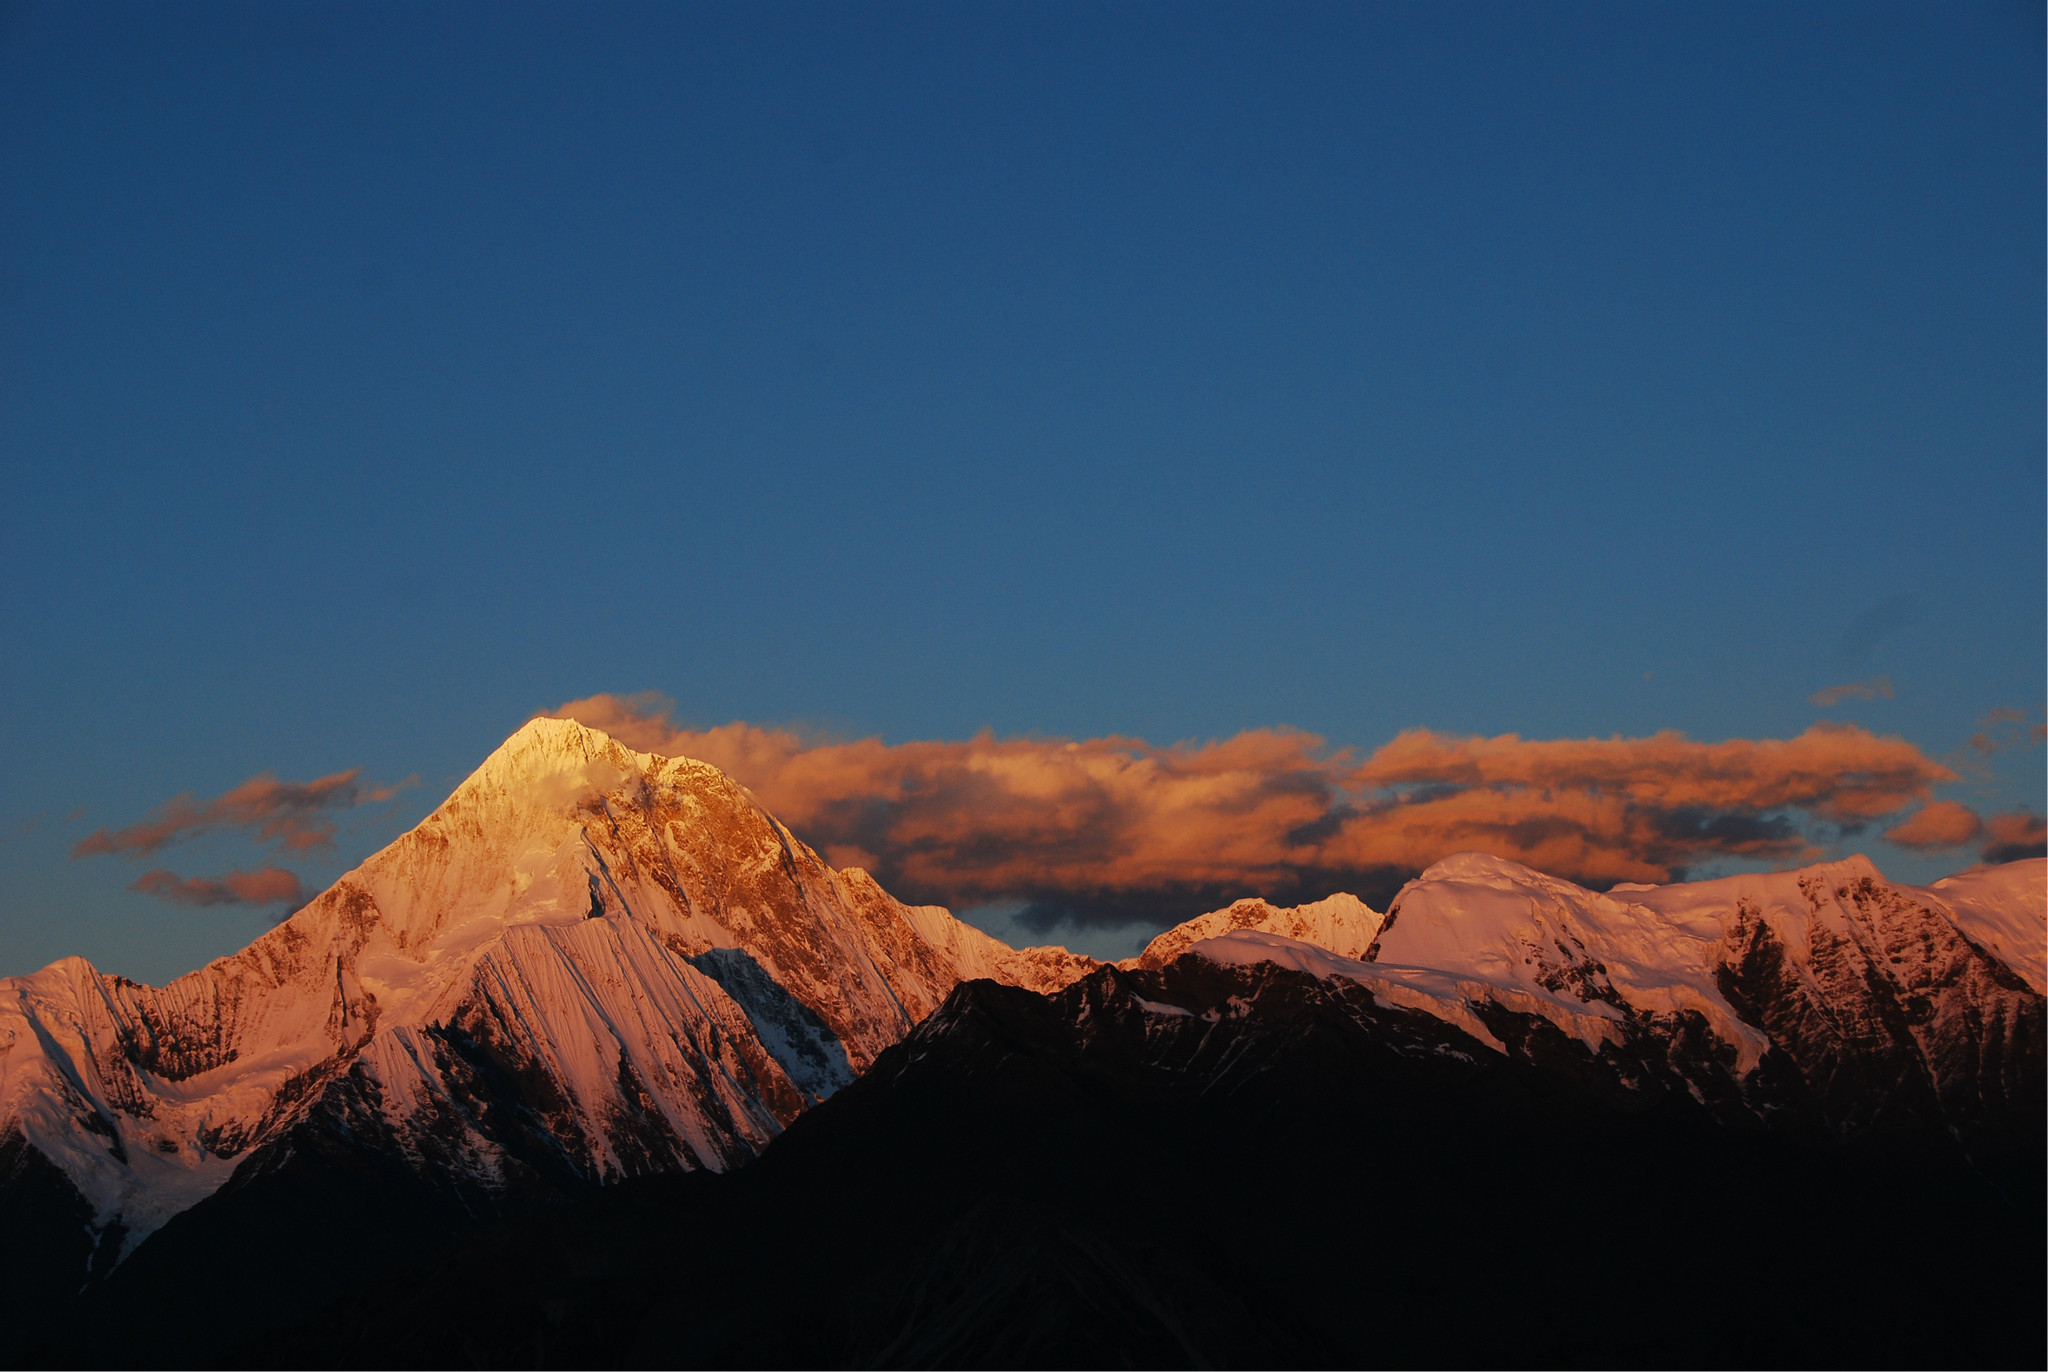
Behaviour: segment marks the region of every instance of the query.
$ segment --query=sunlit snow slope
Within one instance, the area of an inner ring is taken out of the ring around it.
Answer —
[[[1502,1051],[1535,1052],[1529,1026],[1547,1025],[1603,1061],[1624,1084],[1653,1078],[1682,1087],[1729,1119],[1748,1118],[1846,1137],[1870,1133],[1995,1130],[2039,1111],[2043,1023],[2044,863],[2037,859],[1972,871],[1925,889],[1891,885],[1863,856],[1794,871],[1597,893],[1498,858],[1467,852],[1441,861],[1401,890],[1366,948],[1350,926],[1328,942],[1252,919],[1188,946],[1204,960],[1243,968],[1268,963],[1361,983],[1382,1003],[1427,1011]],[[1207,928],[1207,916],[1156,940],[1154,948]]]
[[[158,989],[102,974],[77,957],[0,984],[0,1145],[25,1143],[53,1162],[86,1199],[99,1232],[129,1247],[316,1118],[439,1179],[490,1190],[513,1187],[551,1170],[598,1182],[661,1169],[726,1168],[755,1154],[798,1112],[850,1080],[971,976],[1047,990],[1096,965],[1060,949],[1014,950],[932,907],[904,907],[860,870],[833,871],[723,773],[705,763],[643,755],[570,720],[535,720],[520,729],[428,818],[248,948]]]
[[[1295,907],[1276,907],[1261,899],[1249,898],[1177,925],[1154,938],[1137,957],[1119,965],[1152,969],[1167,965],[1202,941],[1238,930],[1249,930],[1301,941],[1349,957],[1363,957],[1382,927],[1383,917],[1353,895],[1341,892],[1325,899]]]

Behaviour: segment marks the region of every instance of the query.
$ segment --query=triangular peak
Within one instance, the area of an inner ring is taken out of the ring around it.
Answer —
[[[477,773],[526,771],[536,767],[558,766],[568,761],[585,759],[614,750],[626,753],[633,752],[603,732],[570,719],[541,716],[528,720],[494,749],[478,767]]]

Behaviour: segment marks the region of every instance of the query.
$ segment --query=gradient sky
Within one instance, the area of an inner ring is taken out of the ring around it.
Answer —
[[[2044,693],[2044,34],[2040,5],[1430,5],[7,6],[0,32],[0,975],[80,952],[108,970],[157,981],[242,945],[278,913],[249,903],[183,907],[134,890],[138,858],[68,856],[89,831],[135,824],[179,792],[215,798],[258,773],[416,786],[340,814],[335,847],[283,853],[314,889],[421,815],[527,716],[597,692],[662,691],[692,725],[744,720],[892,741],[1023,735],[1199,740],[1285,724],[1370,753],[1405,728],[1560,740],[1680,730],[1694,739],[1787,738],[1828,717],[1954,756],[1993,708],[2040,714]],[[1942,793],[1983,811],[2043,808],[2043,750],[2021,740]],[[152,856],[185,876],[260,866],[283,851],[230,830]],[[1924,881],[1973,857],[1908,854],[1867,833],[1831,846]],[[1816,690],[1884,677],[1893,695],[1816,708]]]

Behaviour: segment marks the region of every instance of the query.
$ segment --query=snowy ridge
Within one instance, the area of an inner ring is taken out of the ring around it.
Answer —
[[[1154,938],[1137,957],[1119,965],[1154,969],[1170,963],[1202,941],[1241,929],[1255,930],[1314,945],[1350,958],[1362,958],[1380,931],[1384,917],[1353,895],[1339,892],[1319,901],[1289,908],[1276,907],[1259,898],[1242,899],[1225,908],[1180,924]]]
[[[1343,979],[1367,987],[1379,1003],[1426,1012],[1466,1032],[1498,1052],[1509,1051],[1478,1013],[1483,1006],[1498,1005],[1518,1013],[1539,1015],[1595,1048],[1620,1039],[1619,1015],[1594,1009],[1576,1009],[1553,1000],[1440,970],[1369,963],[1281,935],[1250,928],[1234,930],[1203,941],[1193,950],[1198,957],[1221,966],[1248,967],[1273,964],[1325,980]]]
[[[127,1247],[214,1191],[259,1150],[285,1148],[298,1123],[325,1118],[437,1175],[489,1189],[530,1169],[532,1116],[548,1136],[540,1151],[591,1182],[680,1167],[724,1168],[753,1155],[800,1110],[853,1078],[967,977],[991,976],[1044,990],[1095,964],[1060,950],[1012,950],[933,907],[905,908],[860,871],[836,873],[713,766],[641,754],[573,721],[540,719],[523,726],[431,815],[249,947],[158,989],[103,975],[76,957],[0,984],[0,1137],[19,1132],[75,1185],[106,1231],[117,1225]],[[517,1129],[478,1103],[505,1074],[529,1084]]]
[[[1913,894],[1943,910],[1954,924],[1980,946],[1994,953],[2023,977],[2037,993],[2048,993],[2048,859],[2031,858],[1996,866],[1980,867],[1937,881],[1931,887],[1913,890]]]
[[[944,906],[905,906],[896,902],[863,869],[849,868],[837,874],[853,901],[865,907],[893,906],[915,938],[891,949],[894,955],[907,960],[931,959],[931,966],[948,968],[952,981],[986,978],[1044,993],[1057,990],[1101,965],[1097,960],[1054,945],[1017,949],[954,917]],[[918,1014],[920,1021],[936,1003]]]
[[[1763,1118],[1794,1109],[1817,1109],[1829,1128],[1846,1132],[2003,1119],[2040,1092],[2026,1063],[2038,1060],[2044,1008],[2038,985],[2039,944],[2022,940],[2042,927],[2040,860],[1969,873],[1926,890],[1890,885],[1863,856],[1795,871],[1596,893],[1502,859],[1468,852],[1445,859],[1402,889],[1363,956],[1348,955],[1251,926],[1195,942],[1194,955],[1225,967],[1273,963],[1318,977],[1358,982],[1387,1004],[1426,1011],[1504,1052],[1499,1015],[1536,1016],[1631,1073],[1675,1074],[1696,1095]],[[1796,1070],[1800,1084],[1764,1070],[1769,1054]]]
[[[1725,903],[1716,892],[1700,906],[1667,911],[1591,891],[1509,861],[1467,852],[1439,862],[1396,895],[1385,928],[1365,956],[1378,965],[1450,972],[1486,988],[1501,1003],[1542,1015],[1594,1048],[1613,1039],[1629,1012],[1657,1015],[1702,1013],[1721,1040],[1736,1046],[1741,1072],[1753,1069],[1770,1041],[1737,1014],[1714,985],[1724,929],[1712,912]]]

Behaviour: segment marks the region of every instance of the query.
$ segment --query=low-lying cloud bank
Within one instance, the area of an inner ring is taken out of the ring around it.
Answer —
[[[820,741],[739,722],[701,731],[676,727],[660,697],[595,695],[556,710],[647,752],[695,757],[725,769],[837,866],[862,865],[903,898],[959,905],[1012,897],[1034,902],[1021,922],[1042,929],[1062,919],[1104,924],[1173,917],[1240,895],[1320,895],[1341,887],[1381,900],[1402,881],[1450,852],[1480,849],[1600,888],[1618,881],[1665,882],[1717,857],[1794,860],[1815,854],[1808,828],[1852,829],[1931,803],[1932,789],[1957,775],[1904,740],[1824,722],[1791,739],[1696,743],[1673,731],[1636,739],[1541,741],[1408,730],[1364,759],[1299,730],[1258,728],[1215,743],[1156,746],[1139,739],[974,739],[943,742]],[[1973,840],[1950,801],[1892,829],[1897,841],[1944,847]],[[2001,815],[1991,830],[2006,848],[2027,839]]]

